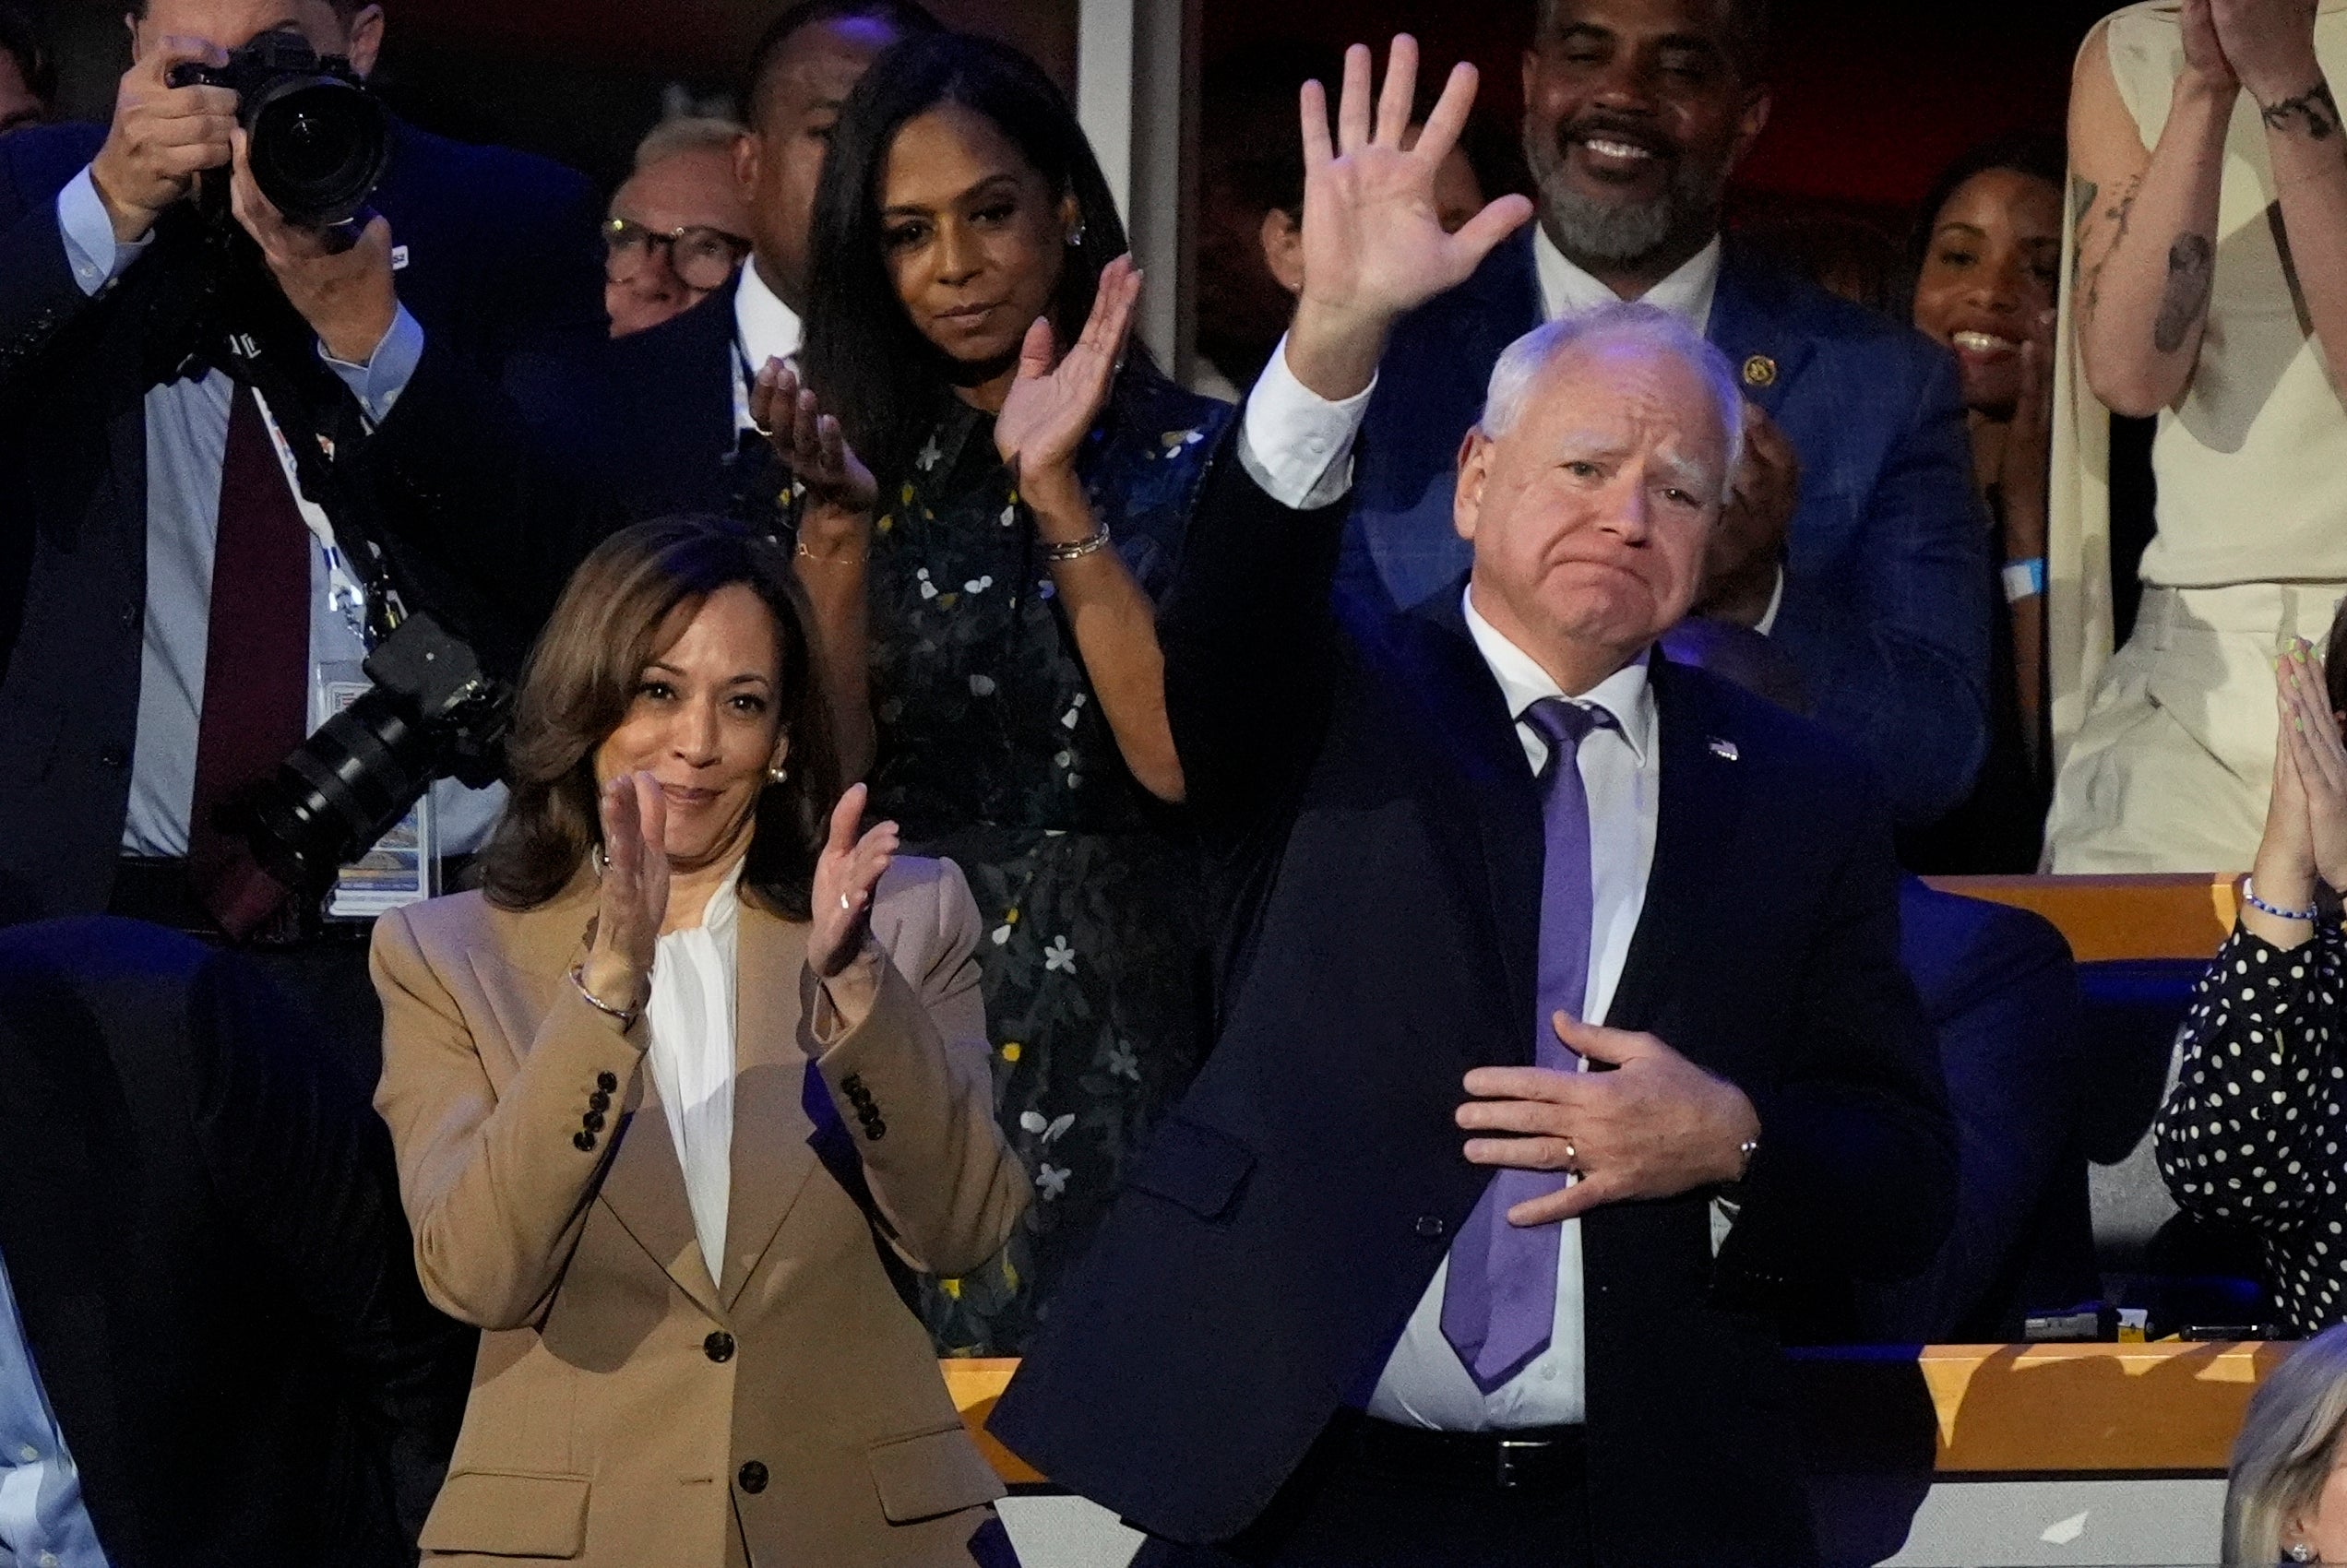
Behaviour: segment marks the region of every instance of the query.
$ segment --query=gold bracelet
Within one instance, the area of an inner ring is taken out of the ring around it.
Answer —
[[[1091,535],[1080,540],[1066,544],[1046,544],[1043,551],[1046,560],[1054,564],[1062,564],[1079,560],[1097,552],[1108,546],[1112,540],[1111,529],[1102,522]]]
[[[816,554],[802,538],[796,544],[795,555],[823,564],[861,564],[868,559],[868,552],[844,552],[827,555]]]

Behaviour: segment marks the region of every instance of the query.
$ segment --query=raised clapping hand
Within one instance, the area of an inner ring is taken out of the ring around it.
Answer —
[[[2313,907],[2318,883],[2337,888],[2347,885],[2347,745],[2342,744],[2340,720],[2331,711],[2320,666],[2309,643],[2297,638],[2277,664],[2279,737],[2269,816],[2251,880],[2258,898],[2282,909],[2302,909]],[[2249,908],[2242,918],[2261,936],[2281,945],[2295,945],[2309,933],[2304,923],[2280,921]]]
[[[1305,83],[1300,99],[1305,175],[1302,248],[1305,280],[1289,341],[1288,364],[1302,382],[1324,397],[1341,400],[1367,387],[1391,327],[1402,315],[1468,279],[1494,248],[1532,214],[1531,202],[1514,194],[1494,201],[1455,234],[1444,232],[1434,193],[1437,174],[1466,125],[1476,91],[1477,72],[1463,63],[1455,67],[1415,146],[1404,150],[1418,73],[1418,44],[1406,33],[1393,40],[1384,89],[1372,115],[1372,54],[1357,43],[1347,53],[1335,145],[1329,137],[1325,89],[1317,81]]]
[[[1112,260],[1102,271],[1087,325],[1065,356],[1058,355],[1052,324],[1041,317],[1031,325],[1023,342],[1016,376],[995,422],[995,447],[1031,505],[1040,492],[1055,487],[1068,499],[1081,499],[1073,464],[1082,442],[1104,408],[1134,318],[1143,277],[1127,254]],[[1061,509],[1042,506],[1039,516]]]
[[[2196,79],[2206,89],[2227,94],[2236,91],[2240,84],[2232,62],[2227,58],[2212,11],[2212,0],[2183,0],[2180,19],[2186,77]]]
[[[2317,0],[2185,0],[2188,61],[2196,65],[2190,47],[2196,27],[2194,13],[2204,8],[2226,67],[2264,111],[2304,97],[2325,81],[2313,42]],[[2330,125],[2336,130],[2336,109],[2330,110]]]
[[[652,774],[639,773],[616,777],[602,790],[599,804],[604,849],[594,936],[580,976],[590,992],[608,1006],[624,1011],[638,1009],[647,1002],[658,940],[667,916],[671,874],[665,842],[666,799]]]
[[[812,892],[813,927],[809,939],[807,962],[817,977],[828,981],[840,979],[866,949],[873,899],[877,884],[888,869],[900,844],[899,828],[894,822],[883,822],[858,835],[869,791],[859,783],[847,790],[831,814],[828,839],[816,865]]]
[[[1745,448],[1720,522],[1707,551],[1705,580],[1696,613],[1757,628],[1774,598],[1791,522],[1798,507],[1801,472],[1799,457],[1789,439],[1757,403],[1744,404]]]
[[[257,245],[287,299],[311,327],[331,357],[348,363],[366,364],[389,331],[398,311],[390,228],[381,215],[370,215],[355,240],[289,223],[258,187],[250,170],[248,135],[240,127],[232,133],[232,212]]]
[[[1458,1108],[1457,1125],[1470,1132],[1507,1135],[1471,1137],[1464,1146],[1468,1160],[1485,1166],[1579,1173],[1579,1181],[1553,1194],[1518,1205],[1507,1215],[1509,1222],[1523,1228],[1573,1218],[1606,1203],[1668,1198],[1705,1185],[1733,1182],[1742,1174],[1742,1145],[1759,1136],[1758,1117],[1742,1090],[1696,1066],[1654,1036],[1587,1025],[1559,1012],[1552,1023],[1565,1047],[1585,1059],[1617,1067],[1611,1073],[1574,1073],[1538,1068],[1483,1068],[1467,1074],[1464,1087],[1472,1099]]]
[[[755,425],[767,434],[778,456],[805,489],[809,508],[833,514],[831,520],[867,522],[878,498],[875,478],[846,441],[838,418],[822,411],[816,395],[802,385],[795,371],[780,359],[770,359],[759,371],[749,390],[749,415]]]

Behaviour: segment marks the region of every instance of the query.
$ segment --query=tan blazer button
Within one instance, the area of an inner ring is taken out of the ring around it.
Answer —
[[[705,1338],[704,1345],[705,1353],[709,1360],[721,1364],[730,1360],[735,1353],[735,1341],[730,1334],[721,1330],[712,1332]]]
[[[767,1467],[760,1462],[753,1460],[745,1463],[740,1467],[737,1477],[739,1486],[744,1492],[754,1495],[762,1492],[768,1484],[768,1475]]]

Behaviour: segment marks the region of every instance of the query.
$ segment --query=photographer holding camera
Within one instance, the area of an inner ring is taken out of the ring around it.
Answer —
[[[447,765],[399,745],[384,660],[427,671],[471,662],[510,675],[535,628],[507,602],[494,566],[465,539],[417,538],[355,472],[350,457],[400,396],[429,342],[498,379],[528,357],[602,335],[596,199],[584,179],[539,159],[437,138],[391,118],[363,89],[385,34],[382,8],[344,0],[150,0],[128,18],[133,53],[110,127],[42,126],[0,142],[0,727],[11,757],[0,782],[0,923],[111,910],[217,937],[257,935],[256,957],[324,1023],[353,1074],[373,1082],[379,1034],[360,922],[320,921],[314,887],[248,847],[263,795],[286,796],[297,751],[326,793],[394,798]],[[445,785],[433,790],[433,824],[405,844],[408,873],[428,895],[432,857],[461,856],[486,828],[494,801]],[[329,754],[304,738],[354,697],[385,744]],[[370,774],[387,757],[407,770],[386,790]],[[486,516],[470,532],[491,552],[500,519]]]

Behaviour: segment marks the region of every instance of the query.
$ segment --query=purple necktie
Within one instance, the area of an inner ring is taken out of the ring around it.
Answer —
[[[1480,1389],[1487,1396],[1511,1380],[1548,1348],[1555,1308],[1561,1224],[1519,1229],[1506,1219],[1512,1206],[1561,1190],[1567,1180],[1561,1172],[1502,1170],[1496,1172],[1451,1247],[1441,1318],[1443,1334]],[[1553,697],[1531,705],[1521,719],[1546,740],[1550,754],[1538,778],[1543,792],[1544,854],[1535,1020],[1535,1065],[1559,1071],[1573,1071],[1574,1060],[1556,1039],[1550,1018],[1560,1010],[1579,1018],[1585,1006],[1593,900],[1589,801],[1577,762],[1579,744],[1591,731],[1616,723],[1607,710]]]

